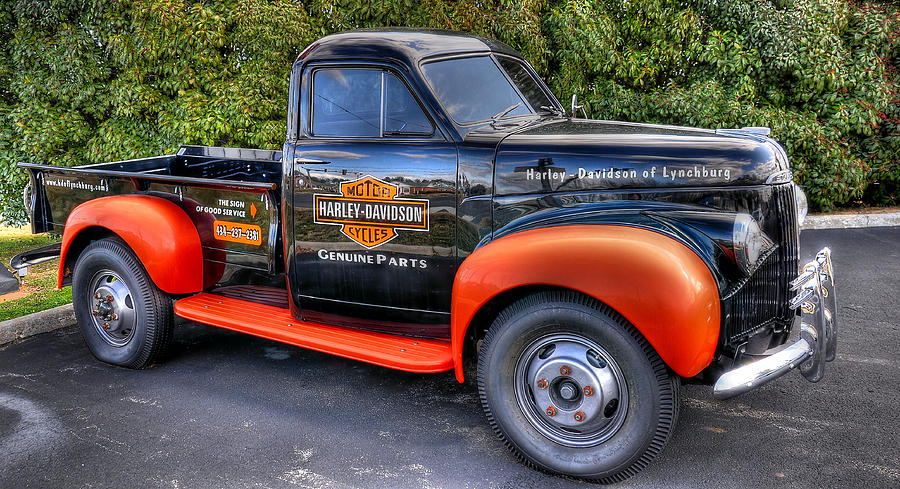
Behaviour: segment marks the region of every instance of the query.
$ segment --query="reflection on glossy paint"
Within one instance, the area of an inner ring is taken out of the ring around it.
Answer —
[[[308,103],[302,93],[292,95],[288,126],[290,136],[284,152],[292,158],[305,157],[333,160],[328,166],[294,165],[293,195],[286,198],[286,214],[294,233],[290,246],[291,291],[306,313],[345,317],[377,317],[383,325],[394,319],[396,331],[439,331],[423,324],[447,324],[450,301],[449,285],[459,264],[475,250],[503,236],[552,225],[589,224],[616,224],[652,230],[686,244],[713,268],[717,283],[726,291],[733,279],[715,237],[725,233],[716,222],[736,212],[752,213],[763,229],[775,235],[780,233],[778,203],[766,181],[772,173],[789,170],[783,151],[771,140],[703,129],[605,121],[573,120],[543,112],[495,122],[460,125],[447,117],[421,73],[421,63],[444,56],[495,52],[519,56],[503,44],[463,35],[388,29],[337,34],[318,41],[292,71],[291,87],[310,89],[307,73],[312,66],[343,60],[384,60],[358,62],[370,66],[383,66],[400,73],[438,129],[430,140],[326,140],[309,136]],[[398,186],[400,195],[429,200],[431,228],[428,233],[405,232],[374,250],[362,250],[332,226],[322,230],[313,225],[312,194],[335,193],[342,183],[369,175]],[[378,257],[357,255],[376,252],[399,258],[429,260],[427,269],[401,274],[377,265]],[[661,210],[706,213],[693,226],[654,213]],[[351,260],[330,260],[333,252]]]

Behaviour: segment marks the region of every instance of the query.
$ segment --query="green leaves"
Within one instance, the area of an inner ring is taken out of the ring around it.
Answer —
[[[2,221],[22,223],[21,191],[26,175],[15,168],[16,161],[34,161],[65,166],[155,155],[174,151],[180,144],[198,144],[277,148],[283,145],[290,67],[302,48],[324,33],[314,29],[302,4],[287,0],[249,0],[206,2],[175,0],[139,0],[135,2],[107,2],[84,0],[18,1],[0,0],[0,161],[0,198],[3,202]]]
[[[73,165],[163,154],[185,143],[277,148],[283,144],[290,65],[303,48],[321,36],[341,30],[397,25],[462,30],[498,39],[523,52],[563,101],[576,92],[592,117],[710,127],[769,126],[788,152],[796,173],[817,210],[858,203],[897,204],[900,199],[900,101],[900,13],[895,5],[827,0],[413,0],[137,0],[133,2],[90,0],[0,0],[0,197],[3,221],[22,222],[21,191],[26,176],[14,167],[17,160]]]
[[[762,125],[773,127],[773,136],[785,146],[800,182],[806,189],[813,207],[820,210],[859,203],[896,205],[900,196],[900,150],[897,114],[900,110],[900,82],[896,69],[900,47],[900,10],[866,3],[856,7],[842,0],[690,0],[684,3],[659,0],[604,1],[569,0],[551,9],[543,24],[550,41],[551,65],[559,75],[552,80],[554,91],[565,98],[574,91],[589,105],[592,117],[717,128]]]

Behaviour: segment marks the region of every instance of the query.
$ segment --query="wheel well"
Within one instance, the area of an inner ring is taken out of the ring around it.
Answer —
[[[63,286],[71,285],[73,269],[78,258],[85,248],[93,242],[102,239],[112,237],[119,237],[114,232],[106,228],[98,226],[92,226],[84,229],[73,239],[65,255],[62,259],[61,267],[63,271]]]
[[[567,288],[547,285],[529,285],[511,289],[503,292],[494,297],[481,307],[472,319],[466,332],[462,357],[465,362],[477,361],[478,349],[478,344],[484,337],[497,315],[510,305],[520,299],[534,293],[545,291],[570,291],[580,294],[584,294]]]
[[[478,359],[479,343],[484,337],[496,317],[507,307],[520,299],[537,292],[562,291],[570,292],[587,297],[602,304],[613,317],[628,324],[632,324],[617,311],[601,301],[582,292],[565,287],[546,285],[530,285],[515,288],[503,292],[494,297],[479,309],[473,318],[466,332],[462,355],[463,361],[467,363],[467,370],[471,368],[473,373]],[[474,375],[466,374],[465,379],[475,379]],[[643,333],[635,327],[635,332],[643,338]],[[668,366],[669,374],[675,374]],[[652,350],[656,351],[653,345],[648,345]]]

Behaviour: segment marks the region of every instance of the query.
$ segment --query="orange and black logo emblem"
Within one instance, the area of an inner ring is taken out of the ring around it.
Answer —
[[[428,200],[397,198],[400,187],[368,176],[359,179],[341,184],[341,195],[314,195],[314,222],[318,224],[340,225],[344,235],[367,248],[373,248],[383,244],[396,237],[398,230],[428,231]]]

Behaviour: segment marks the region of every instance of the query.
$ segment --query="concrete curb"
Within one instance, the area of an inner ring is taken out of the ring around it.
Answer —
[[[55,330],[75,324],[75,316],[72,303],[47,310],[0,322],[0,345],[23,339],[35,335]]]
[[[893,226],[900,226],[900,212],[891,212],[887,213],[853,214],[838,214],[808,215],[801,229],[842,229]]]

